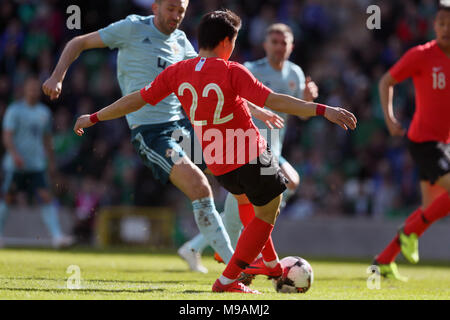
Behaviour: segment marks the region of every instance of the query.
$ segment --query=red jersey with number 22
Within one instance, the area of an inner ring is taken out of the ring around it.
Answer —
[[[253,122],[247,106],[247,100],[263,108],[268,96],[272,91],[261,83],[241,64],[217,58],[199,58],[182,61],[168,67],[150,84],[141,90],[141,96],[148,104],[155,105],[171,93],[175,93],[182,105],[192,124],[198,138],[201,142],[205,161],[208,167],[214,175],[222,175],[238,168],[257,158],[267,147],[266,142]]]
[[[438,46],[436,40],[434,40],[422,45],[414,47],[407,52],[390,70],[391,75],[398,83],[410,77],[412,77],[414,83],[416,99],[416,108],[411,125],[408,131],[408,138],[414,142],[436,141],[446,143],[450,143],[450,59]]]

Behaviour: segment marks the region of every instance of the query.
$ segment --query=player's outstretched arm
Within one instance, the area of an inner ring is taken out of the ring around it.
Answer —
[[[89,49],[106,47],[97,31],[84,35],[76,37],[69,41],[65,47],[59,60],[51,76],[46,80],[42,86],[43,92],[53,100],[58,98],[62,90],[62,83],[65,77],[67,71],[70,66],[78,57],[82,52]]]
[[[389,131],[392,136],[404,136],[406,130],[402,126],[397,120],[394,114],[393,107],[393,95],[394,87],[397,83],[395,79],[391,76],[389,72],[386,72],[381,79],[379,83],[379,90],[381,105],[383,110],[385,121]]]
[[[88,114],[80,116],[77,120],[74,127],[74,132],[79,136],[83,135],[84,131],[83,129],[93,126],[96,122],[110,120],[114,119],[119,118],[125,115],[136,111],[143,107],[147,103],[141,98],[140,90],[123,97],[112,104],[91,115]]]
[[[261,121],[265,123],[268,128],[273,129],[274,129],[274,126],[280,129],[284,127],[284,119],[279,116],[271,111],[270,110],[261,108],[248,101],[247,102],[248,106],[251,114],[252,114],[252,116]]]
[[[276,111],[282,112],[302,117],[311,117],[319,114],[324,116],[329,121],[337,124],[346,130],[349,128],[353,130],[356,128],[357,119],[352,113],[342,108],[322,105],[319,105],[315,103],[309,102],[286,95],[274,93],[270,93],[265,103],[266,106]]]

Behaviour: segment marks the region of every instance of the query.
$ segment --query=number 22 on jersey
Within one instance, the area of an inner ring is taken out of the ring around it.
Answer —
[[[221,116],[222,110],[224,103],[224,95],[221,89],[216,83],[210,83],[206,85],[202,93],[202,97],[207,98],[211,90],[216,92],[218,100],[216,108],[214,113],[213,124],[216,125],[227,123],[233,119],[233,113],[230,114],[222,118]],[[183,96],[185,90],[191,91],[193,101],[190,110],[190,115],[191,121],[194,126],[203,126],[207,125],[207,120],[195,120],[195,113],[198,106],[198,95],[194,87],[188,82],[184,82],[179,86],[178,91],[178,96]]]

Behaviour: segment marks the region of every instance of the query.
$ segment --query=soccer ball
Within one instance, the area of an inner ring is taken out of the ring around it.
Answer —
[[[308,262],[304,259],[300,257],[295,256],[290,256],[282,259],[280,263],[283,268],[283,273],[281,277],[277,279],[272,279],[273,285],[276,291],[282,293],[305,293],[310,287],[313,282],[313,272],[312,268]]]

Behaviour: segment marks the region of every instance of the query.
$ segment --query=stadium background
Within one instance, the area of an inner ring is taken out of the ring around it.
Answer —
[[[243,17],[243,24],[232,59],[241,62],[258,59],[264,56],[261,45],[266,27],[275,22],[283,22],[291,26],[295,34],[295,49],[291,57],[319,86],[319,102],[348,107],[359,119],[356,132],[347,133],[338,127],[316,119],[304,121],[290,117],[283,153],[300,174],[302,181],[297,193],[290,201],[279,220],[288,219],[291,226],[302,225],[317,218],[326,223],[343,217],[347,221],[388,221],[402,218],[420,204],[417,172],[401,138],[389,138],[383,120],[377,88],[379,78],[409,48],[433,39],[432,23],[436,9],[436,0],[401,0],[393,1],[351,0],[328,1],[324,0],[222,1],[218,0],[191,0],[181,28],[197,49],[195,28],[203,13],[222,7],[231,9]],[[189,200],[172,186],[161,187],[142,164],[129,142],[129,131],[124,119],[107,122],[88,130],[86,136],[80,138],[73,133],[72,127],[77,115],[91,112],[112,102],[121,96],[115,73],[116,51],[101,49],[84,52],[69,70],[63,84],[63,95],[55,102],[42,97],[42,101],[51,107],[54,115],[54,146],[59,174],[51,179],[60,206],[68,213],[77,236],[87,235],[86,242],[93,245],[96,241],[93,231],[99,209],[112,206],[168,207],[176,213],[175,245],[196,231]],[[132,13],[149,15],[151,0],[71,1],[18,1],[2,0],[0,4],[0,112],[2,116],[8,104],[22,96],[21,84],[28,73],[37,73],[42,82],[47,79],[66,43],[75,36],[95,31]],[[408,126],[414,107],[414,93],[411,81],[395,87],[395,109],[404,126]],[[380,5],[382,15],[380,31],[366,29],[367,7],[372,4]],[[81,7],[81,30],[69,30],[66,26],[66,9],[72,3]],[[225,194],[213,180],[217,208],[222,209]],[[25,200],[18,198],[18,207],[24,206]]]

